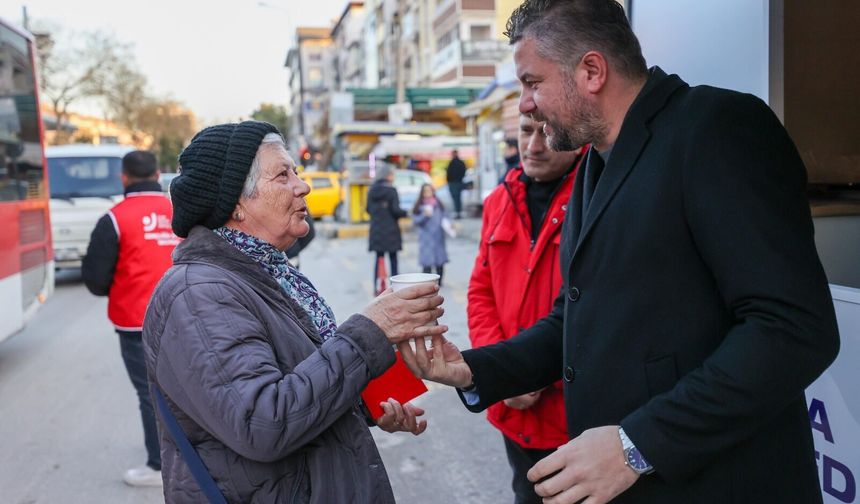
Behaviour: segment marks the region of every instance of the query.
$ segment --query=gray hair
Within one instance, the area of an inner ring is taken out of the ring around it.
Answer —
[[[247,177],[244,184],[241,196],[247,199],[252,199],[256,197],[258,193],[257,187],[262,171],[262,166],[260,160],[262,148],[266,145],[271,144],[278,144],[286,149],[285,141],[281,135],[276,133],[269,133],[264,136],[261,142],[254,159],[253,160]]]
[[[525,38],[531,38],[536,41],[538,54],[560,65],[565,71],[570,71],[587,51],[594,50],[603,54],[610,66],[621,74],[631,79],[638,79],[647,76],[647,68],[638,39],[633,32],[622,6],[615,0],[525,0],[511,15],[507,23],[505,34],[513,45]]]
[[[380,180],[387,179],[392,173],[392,166],[384,163],[379,163],[376,167],[375,176],[375,180]]]

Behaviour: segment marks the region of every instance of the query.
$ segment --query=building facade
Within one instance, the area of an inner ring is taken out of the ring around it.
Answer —
[[[325,123],[329,94],[335,85],[335,53],[330,28],[321,28],[299,27],[296,31],[296,39],[294,47],[288,52],[286,66],[289,70],[290,107],[292,135],[290,148],[297,150],[302,147],[321,145],[325,140]]]

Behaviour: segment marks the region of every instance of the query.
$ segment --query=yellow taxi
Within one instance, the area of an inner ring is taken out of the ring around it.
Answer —
[[[312,188],[306,199],[310,214],[315,219],[319,219],[326,216],[332,216],[337,220],[341,214],[344,200],[345,199],[339,173],[333,172],[302,171],[297,175]]]

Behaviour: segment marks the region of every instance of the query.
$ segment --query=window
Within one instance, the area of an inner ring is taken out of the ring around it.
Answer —
[[[64,199],[79,197],[109,197],[123,194],[123,188],[121,180],[121,157],[53,157],[48,160],[48,165],[50,180],[50,190],[51,198]]]
[[[491,37],[490,25],[472,25],[470,28],[470,36],[471,40],[489,40]]]
[[[313,189],[317,189],[330,188],[332,187],[332,181],[328,178],[312,178],[312,185]]]
[[[458,35],[457,33],[458,27],[454,27],[437,40],[437,51],[448,46],[450,44],[458,39]]]
[[[308,69],[307,77],[308,77],[307,87],[312,88],[318,88],[323,87],[323,78],[322,69],[318,67],[312,67]]]
[[[0,26],[0,99],[0,201],[12,201],[44,197],[44,180],[35,89],[35,77],[26,40],[4,26]]]

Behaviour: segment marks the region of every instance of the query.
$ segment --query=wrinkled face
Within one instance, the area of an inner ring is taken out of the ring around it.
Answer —
[[[566,71],[558,64],[539,55],[534,38],[525,38],[514,45],[514,56],[517,74],[522,84],[522,92],[518,110],[536,121],[545,123],[544,128],[550,148],[557,151],[572,151],[588,143],[599,142],[605,135],[607,128],[594,102],[580,92],[576,80],[579,64],[573,71]]]
[[[309,232],[309,226],[305,220],[308,214],[307,205],[304,198],[310,191],[310,187],[297,176],[294,162],[284,148],[277,144],[263,144],[259,151],[261,166],[261,173],[257,185],[257,195],[252,198],[241,197],[236,209],[244,214],[241,230],[268,242],[283,251]]]
[[[575,161],[577,153],[565,151],[559,152],[551,150],[547,144],[547,138],[544,132],[543,123],[537,122],[525,115],[520,116],[520,127],[518,140],[522,163],[526,175],[539,182],[555,180],[563,176]]]

